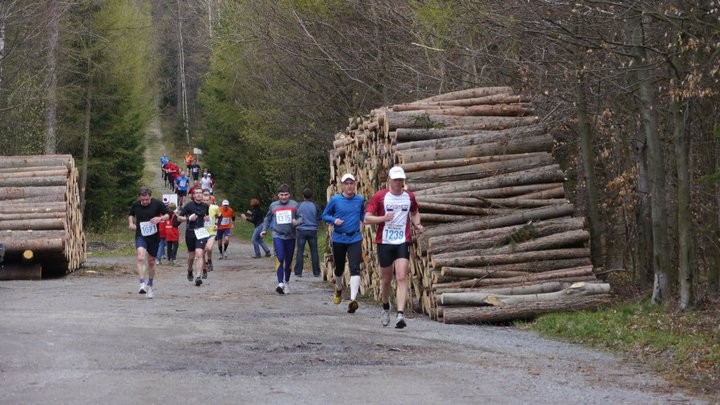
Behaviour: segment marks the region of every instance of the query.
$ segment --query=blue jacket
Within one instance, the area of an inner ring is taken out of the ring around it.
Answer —
[[[322,220],[334,226],[332,237],[332,241],[335,242],[348,244],[357,242],[362,240],[361,223],[364,219],[365,213],[364,209],[365,201],[363,197],[357,194],[350,198],[345,197],[341,192],[331,198],[322,215]],[[338,218],[344,220],[343,224],[339,226],[335,226],[334,221]]]

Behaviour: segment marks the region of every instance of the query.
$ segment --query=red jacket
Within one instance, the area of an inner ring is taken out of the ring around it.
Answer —
[[[170,242],[175,242],[179,241],[179,228],[174,226],[173,225],[173,220],[176,215],[173,211],[168,220],[164,222],[165,226],[164,228],[165,236],[166,240]]]

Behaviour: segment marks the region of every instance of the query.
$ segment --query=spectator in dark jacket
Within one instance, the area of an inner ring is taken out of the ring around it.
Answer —
[[[253,258],[258,258],[262,257],[260,253],[261,248],[265,253],[265,257],[271,257],[270,249],[264,242],[260,234],[262,230],[262,225],[264,221],[265,213],[260,207],[260,201],[254,198],[250,200],[250,207],[243,216],[248,221],[252,223],[255,227],[252,238],[252,242],[254,250],[254,254]]]

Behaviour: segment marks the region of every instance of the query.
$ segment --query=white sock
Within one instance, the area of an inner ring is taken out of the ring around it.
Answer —
[[[342,290],[343,286],[343,277],[341,276],[334,276],[335,282],[336,290]]]
[[[359,290],[360,284],[360,276],[351,276],[350,278],[351,294],[351,300],[355,300],[357,296]]]

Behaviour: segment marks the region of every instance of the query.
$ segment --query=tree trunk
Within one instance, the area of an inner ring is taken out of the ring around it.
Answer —
[[[592,139],[592,132],[590,124],[586,94],[586,90],[585,75],[583,71],[584,67],[580,66],[577,73],[576,94],[577,115],[581,149],[583,174],[585,181],[585,187],[587,202],[587,214],[591,237],[590,239],[592,260],[593,264],[597,267],[602,267],[602,253],[601,240],[602,234],[600,216],[598,209],[598,187],[594,168],[595,158]]]
[[[654,76],[652,72],[652,65],[645,47],[643,35],[643,29],[647,24],[646,17],[641,16],[640,10],[632,10],[636,13],[632,21],[633,53],[638,79],[640,114],[648,152],[648,166],[650,175],[651,215],[653,242],[653,258],[654,280],[652,302],[656,304],[667,303],[672,293],[669,281],[672,277],[669,259],[665,223],[666,219],[666,202],[664,156],[662,145],[662,140],[658,131],[655,113],[657,102],[654,90]]]
[[[48,0],[47,6],[48,12],[48,40],[47,63],[48,86],[47,91],[46,122],[46,134],[44,146],[44,154],[52,154],[56,153],[57,137],[57,92],[59,29],[59,25],[60,13],[58,4],[58,0]]]
[[[675,94],[671,102],[671,107],[673,122],[673,132],[675,140],[675,150],[677,166],[678,218],[678,264],[680,299],[680,309],[688,309],[694,306],[695,296],[695,273],[691,264],[692,244],[692,223],[690,189],[689,146],[689,140],[686,134],[685,125],[688,105],[677,99],[681,95]]]

